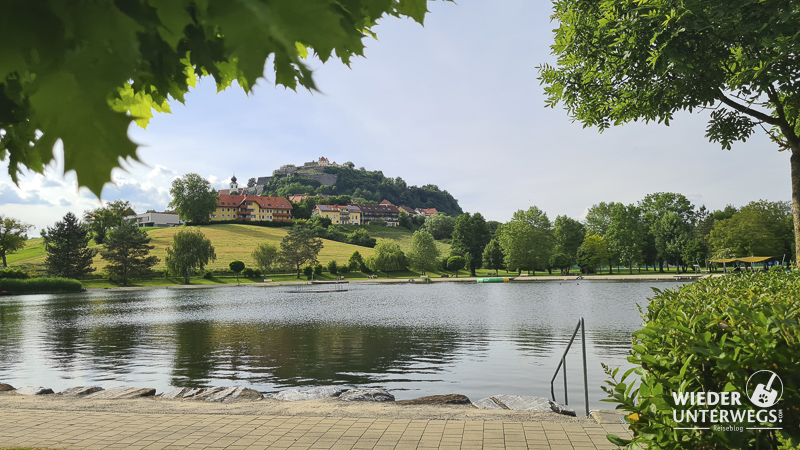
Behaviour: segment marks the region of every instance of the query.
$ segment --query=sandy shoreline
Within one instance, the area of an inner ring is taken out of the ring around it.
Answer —
[[[574,417],[553,413],[504,410],[484,410],[475,408],[470,405],[400,405],[389,402],[348,402],[333,398],[318,400],[304,400],[291,402],[268,399],[230,403],[217,403],[188,400],[170,400],[151,397],[125,400],[97,400],[63,397],[58,395],[26,396],[10,393],[0,393],[0,409],[23,409],[57,411],[83,411],[151,414],[187,414],[254,415],[314,417],[417,419],[506,421],[520,422],[577,423],[597,423],[592,417]]]

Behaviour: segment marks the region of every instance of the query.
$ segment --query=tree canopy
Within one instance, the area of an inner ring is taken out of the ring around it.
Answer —
[[[491,239],[491,235],[484,219],[480,212],[473,215],[466,213],[456,217],[454,228],[452,234],[452,253],[464,256],[468,261],[468,268],[472,276],[476,276],[475,270],[482,267],[482,256],[485,247]],[[469,259],[466,255],[470,255]]]
[[[98,196],[120,159],[136,159],[136,145],[126,136],[131,121],[145,127],[154,112],[170,112],[170,100],[182,101],[199,76],[212,76],[220,91],[235,82],[249,93],[269,60],[275,83],[294,90],[299,86],[316,89],[310,68],[303,60],[311,53],[325,63],[334,56],[348,65],[353,57],[363,55],[365,38],[373,37],[376,24],[383,16],[409,17],[422,24],[427,10],[427,0],[311,0],[281,2],[208,0],[178,0],[165,2],[100,0],[88,5],[77,2],[4,2],[0,8],[0,28],[9,36],[0,49],[0,161],[10,154],[9,175],[17,183],[19,172],[26,167],[40,174],[53,157],[53,148],[57,141],[63,141],[65,171],[76,171],[79,185],[87,187]]]
[[[557,59],[556,66],[540,66],[540,79],[545,86],[548,105],[563,104],[571,115],[585,125],[603,129],[637,120],[654,121],[668,125],[677,111],[711,110],[705,136],[729,150],[733,142],[746,140],[761,126],[781,150],[790,150],[795,246],[800,249],[800,101],[800,69],[796,63],[800,50],[800,9],[796,4],[782,0],[725,0],[685,2],[663,1],[605,1],[559,0],[554,2],[554,19],[558,24],[552,50]]]
[[[0,214],[0,255],[2,258],[3,268],[7,267],[6,255],[22,249],[25,245],[27,238],[27,231],[33,228],[33,225],[27,224],[11,217],[7,217]]]
[[[387,275],[391,271],[395,271],[405,269],[407,265],[407,258],[397,243],[390,241],[380,241],[375,247],[375,253],[367,258],[365,262],[371,271],[384,271]]]
[[[170,193],[173,198],[169,206],[175,209],[181,219],[195,223],[203,223],[208,222],[210,216],[216,209],[219,198],[217,191],[212,188],[210,183],[199,175],[194,173],[190,173],[178,178],[174,179],[171,186]]]
[[[308,228],[296,226],[289,230],[280,243],[280,249],[283,260],[296,269],[298,280],[300,277],[300,272],[302,264],[313,264],[317,263],[317,257],[323,246],[322,240],[315,236],[313,230]]]
[[[413,268],[420,270],[424,274],[437,269],[441,258],[440,252],[436,245],[435,241],[432,235],[423,229],[415,231],[413,235],[411,248],[407,256],[409,265]]]
[[[84,212],[84,218],[90,229],[94,234],[94,239],[97,244],[103,244],[106,238],[106,235],[109,229],[120,226],[126,216],[135,215],[135,212],[129,202],[124,200],[116,200],[109,203],[103,207]]]
[[[215,249],[209,239],[199,230],[181,230],[173,236],[173,242],[172,246],[166,249],[167,254],[165,261],[167,267],[173,274],[184,277],[185,284],[190,284],[191,269],[202,270],[208,262],[216,260]]]

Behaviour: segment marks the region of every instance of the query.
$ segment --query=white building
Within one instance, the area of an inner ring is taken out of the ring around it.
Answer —
[[[179,218],[178,213],[156,212],[147,212],[149,213],[138,214],[134,216],[128,216],[124,219],[135,223],[140,227],[174,227],[183,224],[185,221]]]

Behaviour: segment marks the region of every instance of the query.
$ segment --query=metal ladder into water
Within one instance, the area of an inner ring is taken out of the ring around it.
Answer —
[[[586,352],[585,329],[584,319],[582,316],[579,320],[565,351],[556,369],[550,384],[551,386],[551,395],[554,402],[556,401],[554,390],[554,383],[560,369],[563,367],[564,393],[564,404],[568,406],[568,389],[567,380],[566,357],[576,336],[579,329],[581,330],[581,334],[583,361],[584,389],[585,410],[587,418],[589,416],[588,379]]]

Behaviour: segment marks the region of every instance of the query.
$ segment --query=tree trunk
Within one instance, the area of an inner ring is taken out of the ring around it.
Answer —
[[[791,172],[792,202],[793,219],[795,242],[795,256],[796,260],[800,260],[800,149],[793,149],[790,159]]]
[[[6,268],[7,268],[6,255],[4,251],[2,255],[3,267]]]

